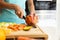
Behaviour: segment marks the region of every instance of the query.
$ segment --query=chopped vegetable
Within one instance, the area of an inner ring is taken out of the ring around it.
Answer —
[[[22,30],[26,31],[30,30],[32,27],[33,26],[27,26]]]

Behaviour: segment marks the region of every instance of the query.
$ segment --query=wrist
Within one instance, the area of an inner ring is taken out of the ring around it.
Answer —
[[[30,11],[31,14],[35,14],[35,11]]]
[[[16,11],[18,10],[18,6],[16,4],[14,7],[15,12]]]

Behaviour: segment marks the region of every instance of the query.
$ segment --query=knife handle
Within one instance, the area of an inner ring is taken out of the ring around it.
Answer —
[[[26,19],[25,15],[24,17],[23,15],[23,19]]]

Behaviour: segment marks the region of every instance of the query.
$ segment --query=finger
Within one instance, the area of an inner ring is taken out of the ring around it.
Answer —
[[[21,15],[19,11],[17,14],[19,17],[20,19],[20,15]]]
[[[23,18],[23,12],[21,12],[20,15],[21,18]]]
[[[19,17],[18,11],[17,13],[16,11],[16,15]]]
[[[36,19],[38,19],[38,16],[36,16]]]
[[[21,18],[21,12],[19,11],[17,12],[16,13],[19,18]]]
[[[35,14],[34,13],[34,18],[38,19],[38,16]]]
[[[38,21],[39,17],[36,15],[36,19],[38,23]]]

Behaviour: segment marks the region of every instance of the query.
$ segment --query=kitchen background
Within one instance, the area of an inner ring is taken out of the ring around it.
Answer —
[[[48,40],[57,40],[57,36],[56,38],[57,34],[56,31],[57,33],[57,24],[56,15],[57,17],[56,12],[57,11],[56,8],[57,0],[34,0],[34,4],[36,12],[37,16],[38,14],[39,19],[37,25],[39,25],[39,26],[42,30],[48,34]],[[27,11],[27,13],[28,13],[28,12]]]

